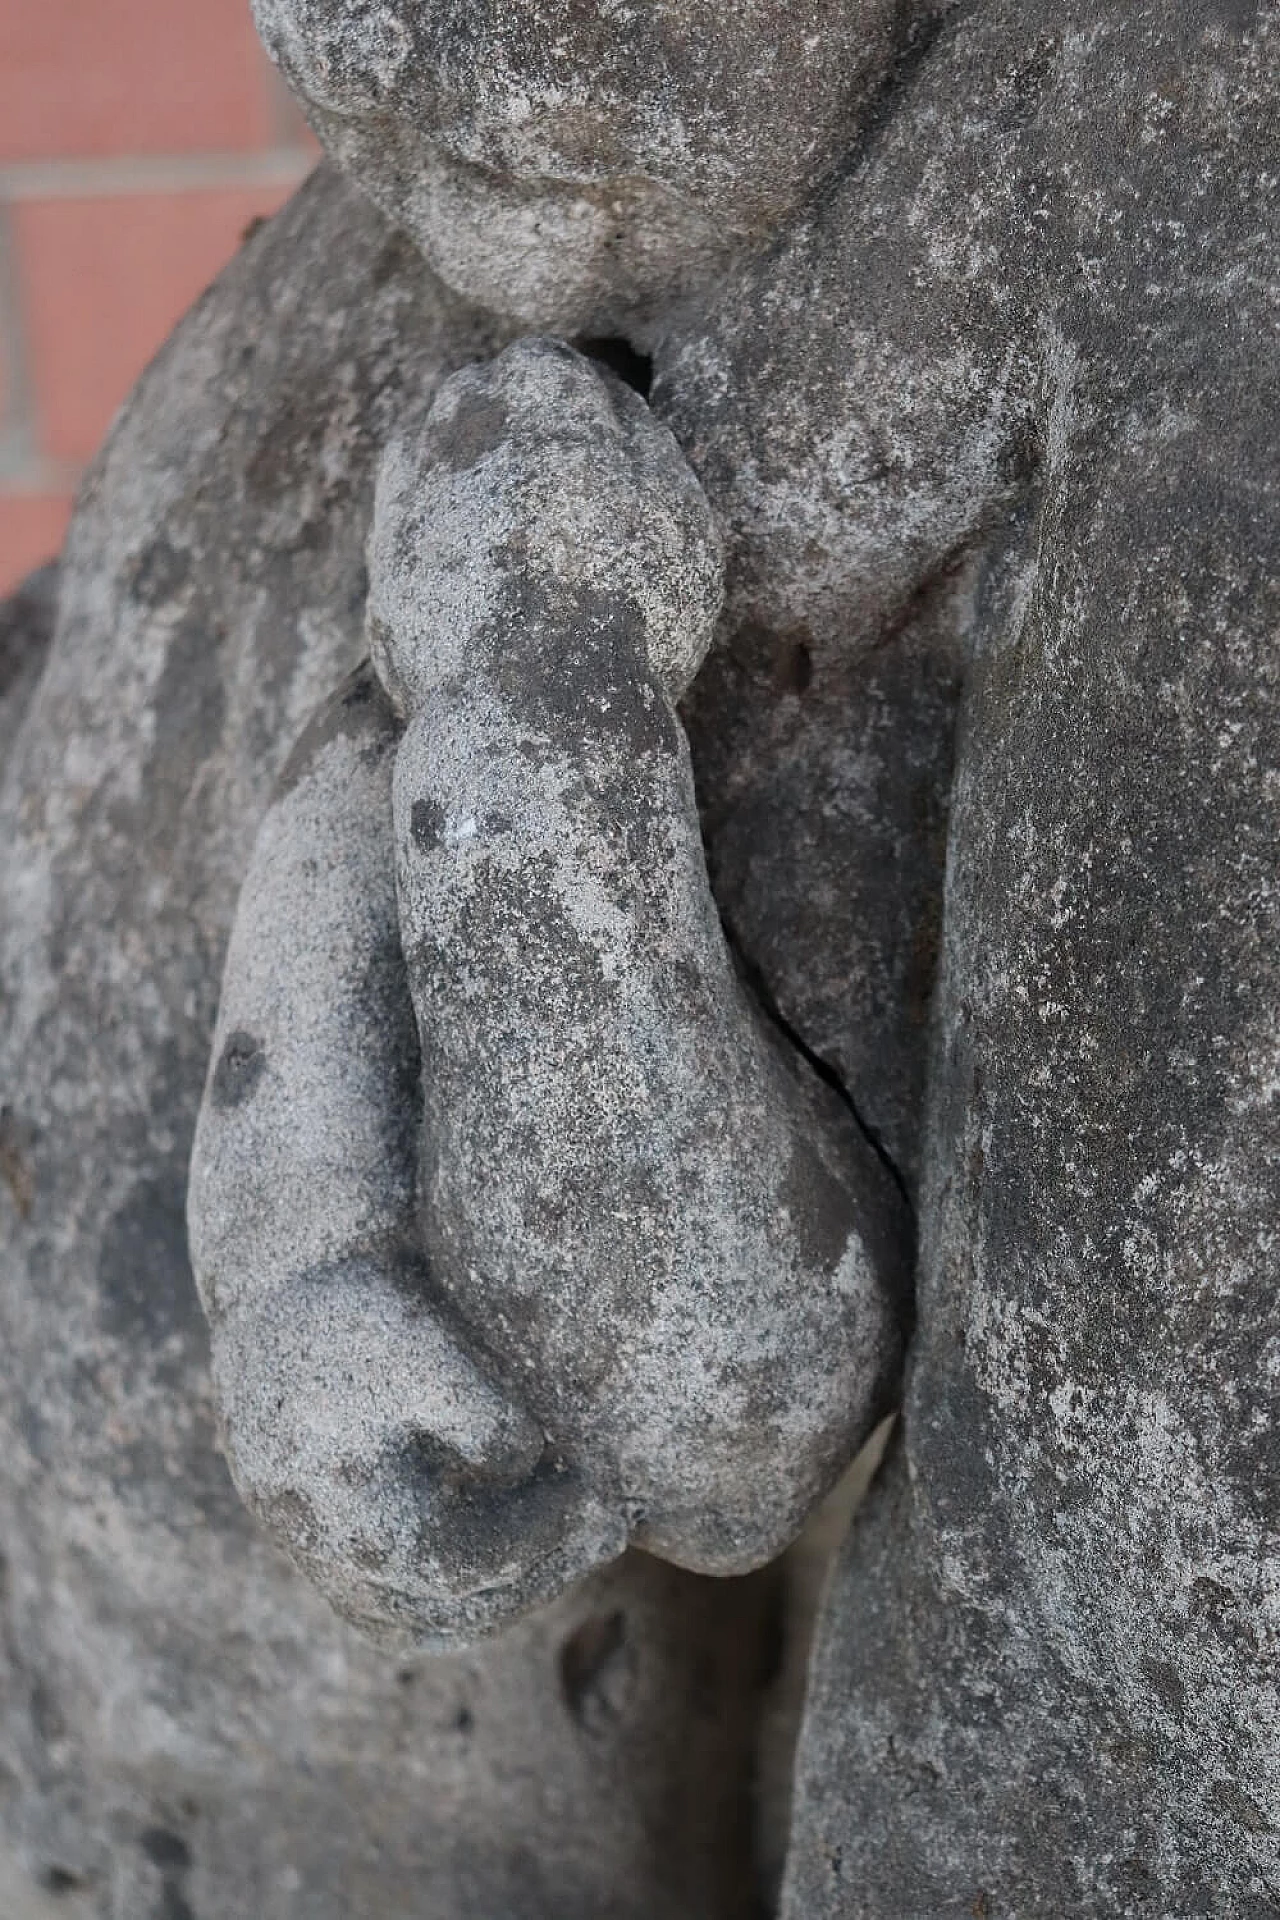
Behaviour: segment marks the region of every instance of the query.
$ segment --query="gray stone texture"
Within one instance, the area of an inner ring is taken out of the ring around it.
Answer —
[[[688,752],[670,703],[701,664],[721,602],[720,552],[705,501],[671,437],[625,385],[557,342],[533,339],[444,383],[426,420],[383,457],[368,552],[373,663],[406,723],[400,739],[375,680],[358,678],[294,757],[260,835],[236,918],[192,1168],[190,1219],[195,1273],[215,1332],[214,1361],[233,1475],[256,1512],[347,1615],[373,1631],[466,1641],[519,1615],[634,1542],[700,1572],[746,1572],[780,1553],[885,1410],[898,1372],[907,1221],[899,1192],[844,1104],[755,1008],[737,978],[707,882]]]
[[[57,564],[50,564],[29,575],[8,599],[0,604],[0,768],[6,762],[45,662],[56,616]]]
[[[282,216],[253,238],[152,365],[86,482],[61,570],[58,625],[38,687],[35,655],[9,645],[15,625],[38,640],[48,623],[32,593],[5,616],[3,727],[25,707],[0,790],[0,1082],[4,1107],[0,1183],[0,1540],[5,1561],[0,1640],[0,1823],[35,1887],[108,1920],[329,1920],[382,1916],[734,1915],[748,1903],[746,1797],[767,1582],[710,1583],[641,1555],[626,1558],[481,1656],[386,1658],[356,1638],[250,1523],[217,1452],[206,1333],[187,1259],[183,1222],[187,1165],[232,909],[272,787],[297,733],[358,661],[373,470],[391,426],[449,370],[502,340],[444,292],[370,208],[323,169]]]
[[[1082,1915],[1257,1920],[1280,1909],[1275,1382],[1277,878],[1276,7],[1148,0],[959,4],[910,37],[906,16],[717,13],[687,70],[723,88],[676,115],[710,186],[646,148],[639,53],[695,14],[356,8],[277,3],[261,19],[330,148],[462,288],[538,329],[626,330],[657,359],[652,401],[703,486],[724,545],[726,599],[714,649],[682,704],[715,904],[752,994],[846,1092],[919,1208],[918,1316],[901,1430],[825,1599],[800,1758],[783,1910],[790,1920]],[[180,1240],[183,1173],[233,902],[288,745],[357,660],[376,459],[448,371],[502,349],[511,332],[448,297],[358,199],[322,176],[248,252],[153,370],[89,485],[68,550],[52,661],[4,769],[2,888],[4,1274],[7,1826],[34,1861],[94,1880],[104,1915],[263,1913],[394,1912],[401,1861],[418,1874],[404,1912],[491,1913],[558,1873],[538,1912],[663,1911],[653,1878],[673,1871],[691,1913],[727,1831],[666,1825],[689,1777],[741,1782],[741,1669],[690,1734],[669,1707],[702,1668],[683,1604],[714,1647],[743,1647],[755,1598],[632,1558],[604,1576],[655,1594],[643,1645],[678,1647],[664,1717],[611,1720],[610,1766],[521,1768],[500,1739],[435,1826],[450,1661],[422,1664],[421,1792],[400,1763],[393,1680],[246,1527],[213,1452],[208,1376]],[[568,1597],[595,1625],[520,1627],[569,1671],[612,1671],[614,1605]],[[743,87],[763,40],[825,30],[833,87],[796,87],[796,44],[768,87]],[[504,1639],[475,1661],[522,1729],[554,1714]],[[474,1405],[495,1382],[461,1342],[446,1375]],[[606,112],[557,120],[560,59]],[[547,1821],[546,1781],[583,1781],[572,1825]],[[603,1804],[645,1842],[598,1860]],[[227,1032],[213,1065],[233,1089],[255,1069]],[[488,1401],[495,1446],[520,1459],[519,1422]],[[346,798],[330,783],[314,829],[341,833]],[[813,98],[808,155],[776,136]],[[568,151],[575,129],[601,165],[584,189]],[[365,1862],[357,1900],[339,1898],[337,1859]],[[688,203],[727,195],[710,238]],[[304,766],[351,750],[341,725]],[[391,1349],[405,1293],[384,1295]],[[787,207],[847,151],[794,219]]]
[[[988,6],[963,10],[904,81],[888,122],[837,189],[725,292],[717,313],[666,348],[655,392],[726,526],[730,608],[857,649],[892,643],[897,609],[950,569],[973,569],[922,1179],[918,1314],[901,1444],[844,1554],[823,1626],[800,1755],[787,1915],[1262,1916],[1280,1904],[1275,1251],[1277,1203],[1277,687],[1276,14],[1269,6]]]
[[[708,285],[736,254],[763,241],[834,163],[856,133],[908,20],[932,11],[927,0],[656,0],[583,6],[564,0],[505,0],[503,5],[424,5],[421,0],[253,0],[258,29],[330,154],[418,244],[447,282],[483,304],[538,329],[647,336],[662,328],[674,304]]]
[[[614,1535],[706,1572],[741,1572],[781,1552],[884,1411],[897,1373],[907,1226],[898,1192],[846,1106],[768,1021],[739,982],[707,882],[686,742],[670,707],[703,658],[720,604],[719,548],[704,499],[670,436],[635,395],[560,346],[535,340],[449,382],[417,442],[395,450],[380,476],[369,555],[374,662],[407,715],[393,789],[401,930],[423,1048],[423,1222],[434,1273],[614,1521]]]

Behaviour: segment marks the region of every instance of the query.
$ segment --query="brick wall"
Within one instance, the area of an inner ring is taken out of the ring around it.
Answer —
[[[138,374],[174,323],[231,254],[249,222],[279,205],[313,163],[314,145],[255,39],[247,0],[0,0],[0,594],[58,548],[78,476]]]

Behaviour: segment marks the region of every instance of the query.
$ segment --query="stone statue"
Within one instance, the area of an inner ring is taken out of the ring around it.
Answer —
[[[902,1418],[820,1603],[779,1902],[786,1920],[1059,1914],[1253,1918],[1280,1911],[1274,1222],[1280,1197],[1280,669],[1277,665],[1276,8],[1244,4],[858,4],[460,8],[257,0],[259,26],[333,158],[233,263],[146,374],[87,482],[59,571],[13,604],[1,652],[0,1099],[5,1333],[3,1819],[9,1847],[57,1911],[125,1919],[751,1914],[774,1896],[755,1778],[785,1624],[778,1558],[895,1398]]]

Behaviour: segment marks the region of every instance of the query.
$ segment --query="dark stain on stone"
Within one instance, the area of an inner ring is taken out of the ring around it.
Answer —
[[[27,1156],[30,1143],[26,1130],[21,1127],[8,1106],[0,1108],[0,1176],[8,1187],[20,1219],[24,1221],[29,1218],[34,1198],[34,1176]]]
[[[377,685],[370,662],[364,661],[355,669],[339,691],[338,697],[344,709],[349,710],[369,705],[377,690]]]
[[[394,233],[381,247],[367,270],[367,282],[370,290],[375,292],[406,276],[413,278],[421,271],[421,262],[410,242],[400,233]]]
[[[1172,1712],[1179,1713],[1185,1705],[1186,1689],[1181,1679],[1169,1663],[1144,1656],[1140,1664],[1155,1696]]]
[[[642,768],[651,756],[660,765],[684,750],[675,718],[657,688],[649,665],[641,610],[625,595],[585,587],[574,590],[571,607],[540,579],[520,578],[512,612],[536,643],[526,651],[512,649],[497,662],[493,678],[500,692],[530,724],[544,731],[551,743],[570,743],[585,786],[591,790],[593,764],[604,769],[604,801],[614,807],[618,804],[619,771]],[[520,562],[512,555],[514,580]]]
[[[222,676],[222,649],[227,634],[219,621],[193,614],[181,622],[172,637],[153,699],[154,728],[153,745],[145,768],[143,809],[154,841],[170,845],[176,839],[185,803],[205,762],[218,751],[223,735],[226,704]]]
[[[89,1884],[83,1875],[60,1864],[51,1864],[42,1869],[38,1876],[38,1883],[44,1891],[57,1896],[61,1896],[81,1891]]]
[[[420,1493],[422,1538],[438,1553],[445,1529],[456,1563],[481,1570],[501,1565],[513,1541],[553,1538],[582,1495],[578,1476],[548,1448],[531,1472],[521,1460],[501,1462],[489,1472],[466,1461],[432,1435],[421,1432],[412,1435],[386,1464]],[[504,1588],[480,1584],[473,1593],[482,1605]]]
[[[345,587],[345,607],[353,628],[357,629],[361,626],[368,595],[368,569],[361,559],[353,563]]]
[[[451,418],[431,422],[430,439],[433,459],[454,472],[463,472],[475,466],[485,456],[504,444],[509,436],[509,417],[505,402],[498,394],[477,394],[458,406]]]
[[[587,1619],[563,1643],[558,1657],[562,1695],[573,1719],[589,1731],[617,1721],[623,1712],[632,1687],[633,1661],[627,1642],[625,1615],[620,1611]]]
[[[246,461],[243,484],[247,500],[263,508],[290,497],[298,487],[300,475],[321,473],[324,443],[329,424],[330,397],[297,379],[291,389],[283,385],[274,408],[264,409],[255,453]]]
[[[998,456],[997,466],[1000,477],[1004,484],[1020,495],[1030,490],[1036,478],[1043,456],[1043,451],[1038,423],[1034,419],[1022,418],[1013,423]],[[1027,108],[1024,102],[1024,110],[1034,111],[1034,107]]]
[[[243,1029],[236,1029],[227,1037],[212,1078],[210,1094],[212,1105],[217,1111],[226,1111],[239,1106],[252,1097],[266,1068],[266,1050],[257,1038]]]
[[[303,729],[289,753],[276,785],[275,796],[278,800],[290,793],[316,764],[325,746],[339,738],[364,741],[378,752],[390,747],[398,737],[394,714],[367,658],[352,671]]]
[[[1149,1905],[1152,1892],[1156,1885],[1156,1876],[1145,1863],[1134,1855],[1119,1863],[1115,1871],[1111,1892],[1116,1899],[1126,1902],[1123,1912],[1132,1910],[1128,1903],[1137,1900],[1145,1900]]]
[[[857,1237],[860,1224],[858,1197],[843,1178],[844,1170],[835,1171],[804,1135],[799,1135],[790,1145],[789,1162],[782,1190],[794,1229],[823,1270],[834,1270],[843,1258],[851,1241]]]
[[[185,1872],[191,1865],[190,1848],[180,1835],[167,1828],[156,1826],[144,1830],[140,1837],[140,1844],[144,1853],[157,1867],[166,1872]]]
[[[157,608],[173,600],[188,582],[192,566],[190,554],[161,535],[141,550],[128,575],[128,586],[135,600],[149,608]]]
[[[176,1333],[187,1335],[205,1331],[188,1256],[185,1219],[183,1178],[176,1174],[139,1182],[108,1224],[100,1250],[97,1273],[104,1327],[130,1348],[153,1348]]]
[[[41,1741],[47,1745],[57,1742],[65,1736],[67,1730],[65,1720],[52,1691],[44,1679],[38,1678],[32,1682],[29,1700],[30,1712],[32,1724]]]
[[[42,1466],[51,1464],[52,1452],[48,1419],[26,1394],[18,1394],[15,1398],[12,1417],[15,1432],[26,1447],[33,1461]]]
[[[16,740],[31,695],[43,669],[50,648],[57,611],[58,566],[51,562],[28,576],[8,599],[0,599],[0,767],[4,762],[11,743]]]
[[[195,1920],[194,1912],[181,1884],[192,1864],[191,1850],[184,1838],[172,1829],[162,1826],[154,1826],[143,1831],[138,1841],[144,1854],[159,1870],[162,1876],[160,1896],[154,1911],[154,1920]]]
[[[1245,1831],[1255,1834],[1269,1833],[1273,1831],[1272,1825],[1256,1802],[1234,1782],[1221,1778],[1211,1783],[1210,1796],[1226,1815]]]
[[[673,1019],[692,1026],[706,1019],[711,991],[698,965],[690,959],[678,958],[672,962],[664,982],[666,998]]]
[[[413,802],[410,814],[410,830],[413,843],[423,852],[433,852],[441,843],[445,819],[444,811],[438,803],[430,799],[420,798]]]

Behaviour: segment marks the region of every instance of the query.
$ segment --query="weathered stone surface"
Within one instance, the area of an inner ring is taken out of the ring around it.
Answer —
[[[571,6],[563,0],[524,0],[498,7],[443,7],[412,0],[369,6],[361,0],[254,0],[258,28],[331,155],[411,234],[449,285],[540,330],[647,333],[660,326],[675,301],[704,285],[735,256],[768,236],[853,139],[910,23],[933,10],[925,0],[650,0],[646,5]]]
[[[785,1911],[794,1915],[1263,1915],[1280,1901],[1274,1352],[1276,880],[1276,19],[1274,8],[988,7],[965,10],[911,77],[867,155],[769,260],[742,274],[708,325],[673,340],[654,390],[727,526],[731,613],[868,647],[942,568],[974,570],[945,913],[944,970],[923,1177],[919,1322],[901,1447],[844,1557],[823,1630],[802,1749]]]
[[[533,340],[447,382],[424,425],[385,457],[369,551],[373,662],[407,721],[391,784],[392,732],[361,681],[320,722],[315,761],[295,762],[260,839],[237,917],[191,1177],[192,1243],[238,1485],[345,1613],[371,1626],[474,1638],[635,1542],[700,1571],[745,1571],[780,1552],[885,1409],[897,1375],[907,1222],[898,1192],[839,1100],[754,1008],[737,979],[707,885],[686,746],[670,705],[704,656],[720,601],[719,550],[704,500],[671,438],[630,390],[557,342]],[[421,1227],[415,1234],[412,1145],[419,1099]],[[410,994],[423,1058],[417,1091]],[[394,814],[396,886],[385,836]]]
[[[624,1533],[676,1562],[723,1574],[761,1563],[785,1545],[883,1412],[899,1366],[897,1307],[907,1242],[900,1198],[845,1107],[762,1016],[737,979],[707,882],[685,741],[669,706],[702,661],[720,599],[719,550],[703,498],[672,441],[638,398],[554,342],[526,342],[444,388],[419,442],[394,449],[381,473],[369,552],[375,664],[407,712],[394,789],[401,928],[423,1050],[423,1221],[438,1281]]]
[[[903,611],[890,644],[850,649],[834,638],[821,643],[806,625],[773,629],[744,611],[724,622],[716,646],[682,705],[693,757],[709,872],[719,914],[752,986],[787,1032],[833,1076],[910,1194],[916,1185],[931,1002],[941,935],[943,879],[955,725],[975,583],[969,566],[945,573]]]
[[[750,1583],[709,1583],[633,1555],[480,1658],[388,1660],[360,1642],[252,1528],[216,1450],[205,1331],[186,1258],[183,1221],[187,1163],[232,909],[264,808],[293,738],[360,656],[366,534],[376,462],[393,423],[447,371],[501,344],[501,334],[452,300],[362,200],[323,171],[231,266],[157,359],[88,480],[63,563],[57,636],[3,768],[0,815],[0,1062],[5,1148],[0,1165],[0,1531],[5,1571],[0,1636],[0,1819],[7,1842],[49,1892],[111,1920],[439,1916],[738,1913],[747,1899],[742,1814],[762,1594]]]
[[[0,768],[4,765],[46,660],[56,614],[57,564],[50,564],[29,575],[14,594],[0,605]]]
[[[265,818],[237,912],[212,1055],[213,1066],[193,1152],[189,1210],[193,1267],[214,1335],[214,1370],[232,1474],[251,1506],[341,1611],[384,1639],[396,1633],[446,1644],[514,1611],[511,1568],[519,1568],[519,1612],[622,1550],[601,1550],[596,1516],[575,1528],[543,1469],[544,1433],[502,1390],[438,1311],[438,1276],[416,1248],[415,1157],[419,1120],[418,1045],[400,945],[391,828],[391,777],[400,730],[368,665],[326,707],[290,757],[281,796]]]
[[[795,164],[771,122],[796,113],[779,84],[741,90],[721,124],[687,116],[730,201],[771,143],[781,157],[774,198],[704,224],[715,196],[643,148],[644,130],[599,73],[616,20],[395,9],[270,7],[269,29],[328,142],[458,282],[540,327],[624,327],[655,345],[655,404],[699,476],[726,539],[728,605],[717,646],[685,705],[716,899],[748,969],[915,1182],[923,1004],[942,919],[936,895],[957,713],[944,974],[921,1181],[920,1323],[903,1439],[854,1534],[827,1609],[803,1748],[787,1910],[822,1915],[1261,1916],[1280,1904],[1274,1421],[1275,1003],[1275,7],[1117,3],[959,6],[901,68],[870,119],[830,117],[817,87],[810,159]],[[25,1439],[46,1480],[22,1495],[16,1645],[28,1671],[110,1671],[121,1631],[159,1678],[127,1697],[178,1699],[179,1674],[205,1697],[277,1703],[352,1646],[281,1572],[306,1655],[267,1606],[244,1610],[289,1679],[228,1650],[223,1575],[195,1530],[142,1556],[132,1507],[109,1508],[114,1559],[90,1531],[104,1459],[159,1432],[170,1444],[138,1484],[170,1512],[177,1428],[135,1337],[108,1347],[77,1280],[76,1222],[101,1244],[122,1198],[112,1170],[161,1165],[173,1202],[192,1109],[156,1092],[159,1068],[87,1130],[80,1087],[131,1087],[156,1060],[193,1097],[216,952],[285,741],[352,662],[372,464],[404,393],[501,346],[459,311],[411,367],[390,340],[412,326],[405,254],[345,327],[358,365],[367,325],[387,380],[342,392],[347,419],[378,421],[350,503],[316,506],[313,476],[335,472],[331,379],[296,381],[297,459],[264,507],[208,496],[210,629],[225,592],[234,630],[261,636],[218,691],[245,734],[229,775],[237,812],[204,762],[158,787],[148,718],[162,660],[193,741],[219,736],[178,653],[182,576],[165,588],[143,645],[120,615],[130,556],[110,546],[92,502],[64,666],[26,766],[6,926],[48,926],[6,1161],[16,1206],[55,1128],[67,1159],[5,1315]],[[84,1830],[179,1833],[93,1768],[41,1697],[6,1689],[20,1725],[19,1828],[73,1835],[75,1794],[98,1808]],[[332,312],[321,266],[359,281],[377,222],[291,215],[311,305],[249,311],[273,331]],[[155,1648],[170,1567],[197,1565],[221,1668]],[[862,138],[773,252],[744,265],[710,311],[685,298],[751,249],[857,126]],[[115,1912],[188,1897],[171,1837],[145,1854],[151,1887],[121,1879]],[[109,1694],[79,1679],[118,1783],[122,1752],[150,1750]],[[323,671],[270,663],[272,623],[319,625]],[[266,1886],[273,1844],[236,1811],[216,1828]],[[661,7],[630,20],[618,70],[648,112],[626,58],[680,14]],[[605,112],[553,123],[561,59]],[[247,1542],[218,1482],[208,1499],[228,1559]],[[564,1670],[579,1672],[615,1631],[598,1616]],[[143,1567],[146,1593],[120,1600],[120,1565]],[[252,1048],[227,1056],[231,1091],[254,1072]],[[104,827],[154,850],[127,866]],[[230,446],[227,471],[248,474],[261,447]],[[337,1830],[369,1833],[369,1804],[348,1807]],[[216,853],[201,853],[199,811],[212,801]],[[179,958],[156,967],[152,916]],[[207,1422],[198,1364],[180,1377]]]

